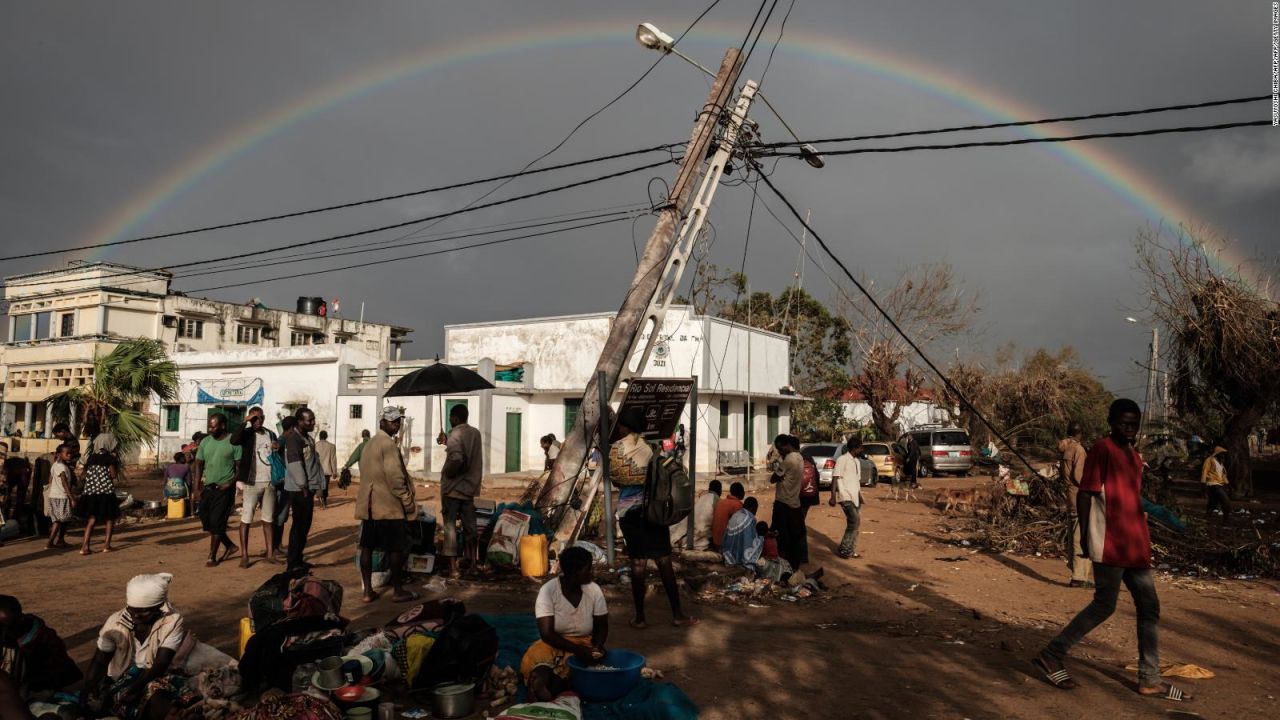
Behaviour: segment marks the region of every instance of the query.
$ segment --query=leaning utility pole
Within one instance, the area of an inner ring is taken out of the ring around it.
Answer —
[[[672,189],[646,245],[630,287],[614,320],[594,372],[590,376],[577,417],[556,459],[546,484],[539,493],[537,503],[556,530],[556,547],[562,547],[573,533],[581,516],[589,507],[574,507],[577,496],[575,480],[583,467],[600,418],[598,399],[602,394],[597,378],[604,376],[606,397],[611,397],[621,381],[628,362],[636,351],[643,325],[655,320],[643,351],[639,370],[662,329],[661,318],[650,317],[650,308],[669,267],[677,231],[685,219],[681,214],[693,194],[695,181],[706,158],[723,110],[727,108],[742,68],[740,49],[733,48],[726,53],[706,102],[700,112]],[[601,447],[601,452],[608,453],[608,447]]]

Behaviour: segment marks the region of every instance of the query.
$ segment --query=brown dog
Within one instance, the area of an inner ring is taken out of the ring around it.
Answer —
[[[942,506],[942,513],[948,514],[954,509],[959,510],[967,507],[969,512],[973,512],[977,499],[977,489],[944,489],[939,491],[935,497],[935,505]]]

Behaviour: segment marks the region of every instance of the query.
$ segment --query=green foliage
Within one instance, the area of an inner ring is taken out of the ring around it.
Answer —
[[[85,426],[114,434],[125,452],[141,444],[154,445],[158,421],[141,410],[155,394],[162,402],[176,399],[178,386],[178,370],[158,341],[140,338],[122,342],[107,353],[97,355],[93,362],[93,381],[85,386],[71,389],[50,397],[55,418],[62,421],[70,420],[72,406],[76,408]]]

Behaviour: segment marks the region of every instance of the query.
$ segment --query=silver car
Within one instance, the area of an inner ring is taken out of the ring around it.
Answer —
[[[902,436],[898,442],[904,449],[907,445],[909,435],[914,437],[920,449],[921,475],[938,475],[944,473],[967,474],[973,465],[973,451],[967,431],[953,427],[939,427],[937,428],[917,428]]]
[[[819,472],[819,490],[830,489],[832,481],[832,475],[835,465],[836,451],[839,446],[835,443],[806,443],[801,445],[800,451],[801,455],[813,461]]]

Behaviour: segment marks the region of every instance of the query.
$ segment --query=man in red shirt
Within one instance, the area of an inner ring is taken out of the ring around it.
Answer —
[[[1076,685],[1062,665],[1071,647],[1113,614],[1122,582],[1128,589],[1136,606],[1139,652],[1139,693],[1177,701],[1190,700],[1191,696],[1173,685],[1161,682],[1158,658],[1158,625],[1160,610],[1151,567],[1151,547],[1146,517],[1142,508],[1141,491],[1143,460],[1134,446],[1141,423],[1141,411],[1134,400],[1118,399],[1111,405],[1109,413],[1111,435],[1098,441],[1088,453],[1078,490],[1077,513],[1086,529],[1081,535],[1082,556],[1093,560],[1096,586],[1093,601],[1072,620],[1040,653],[1033,661],[1048,681],[1062,689],[1074,689]]]

